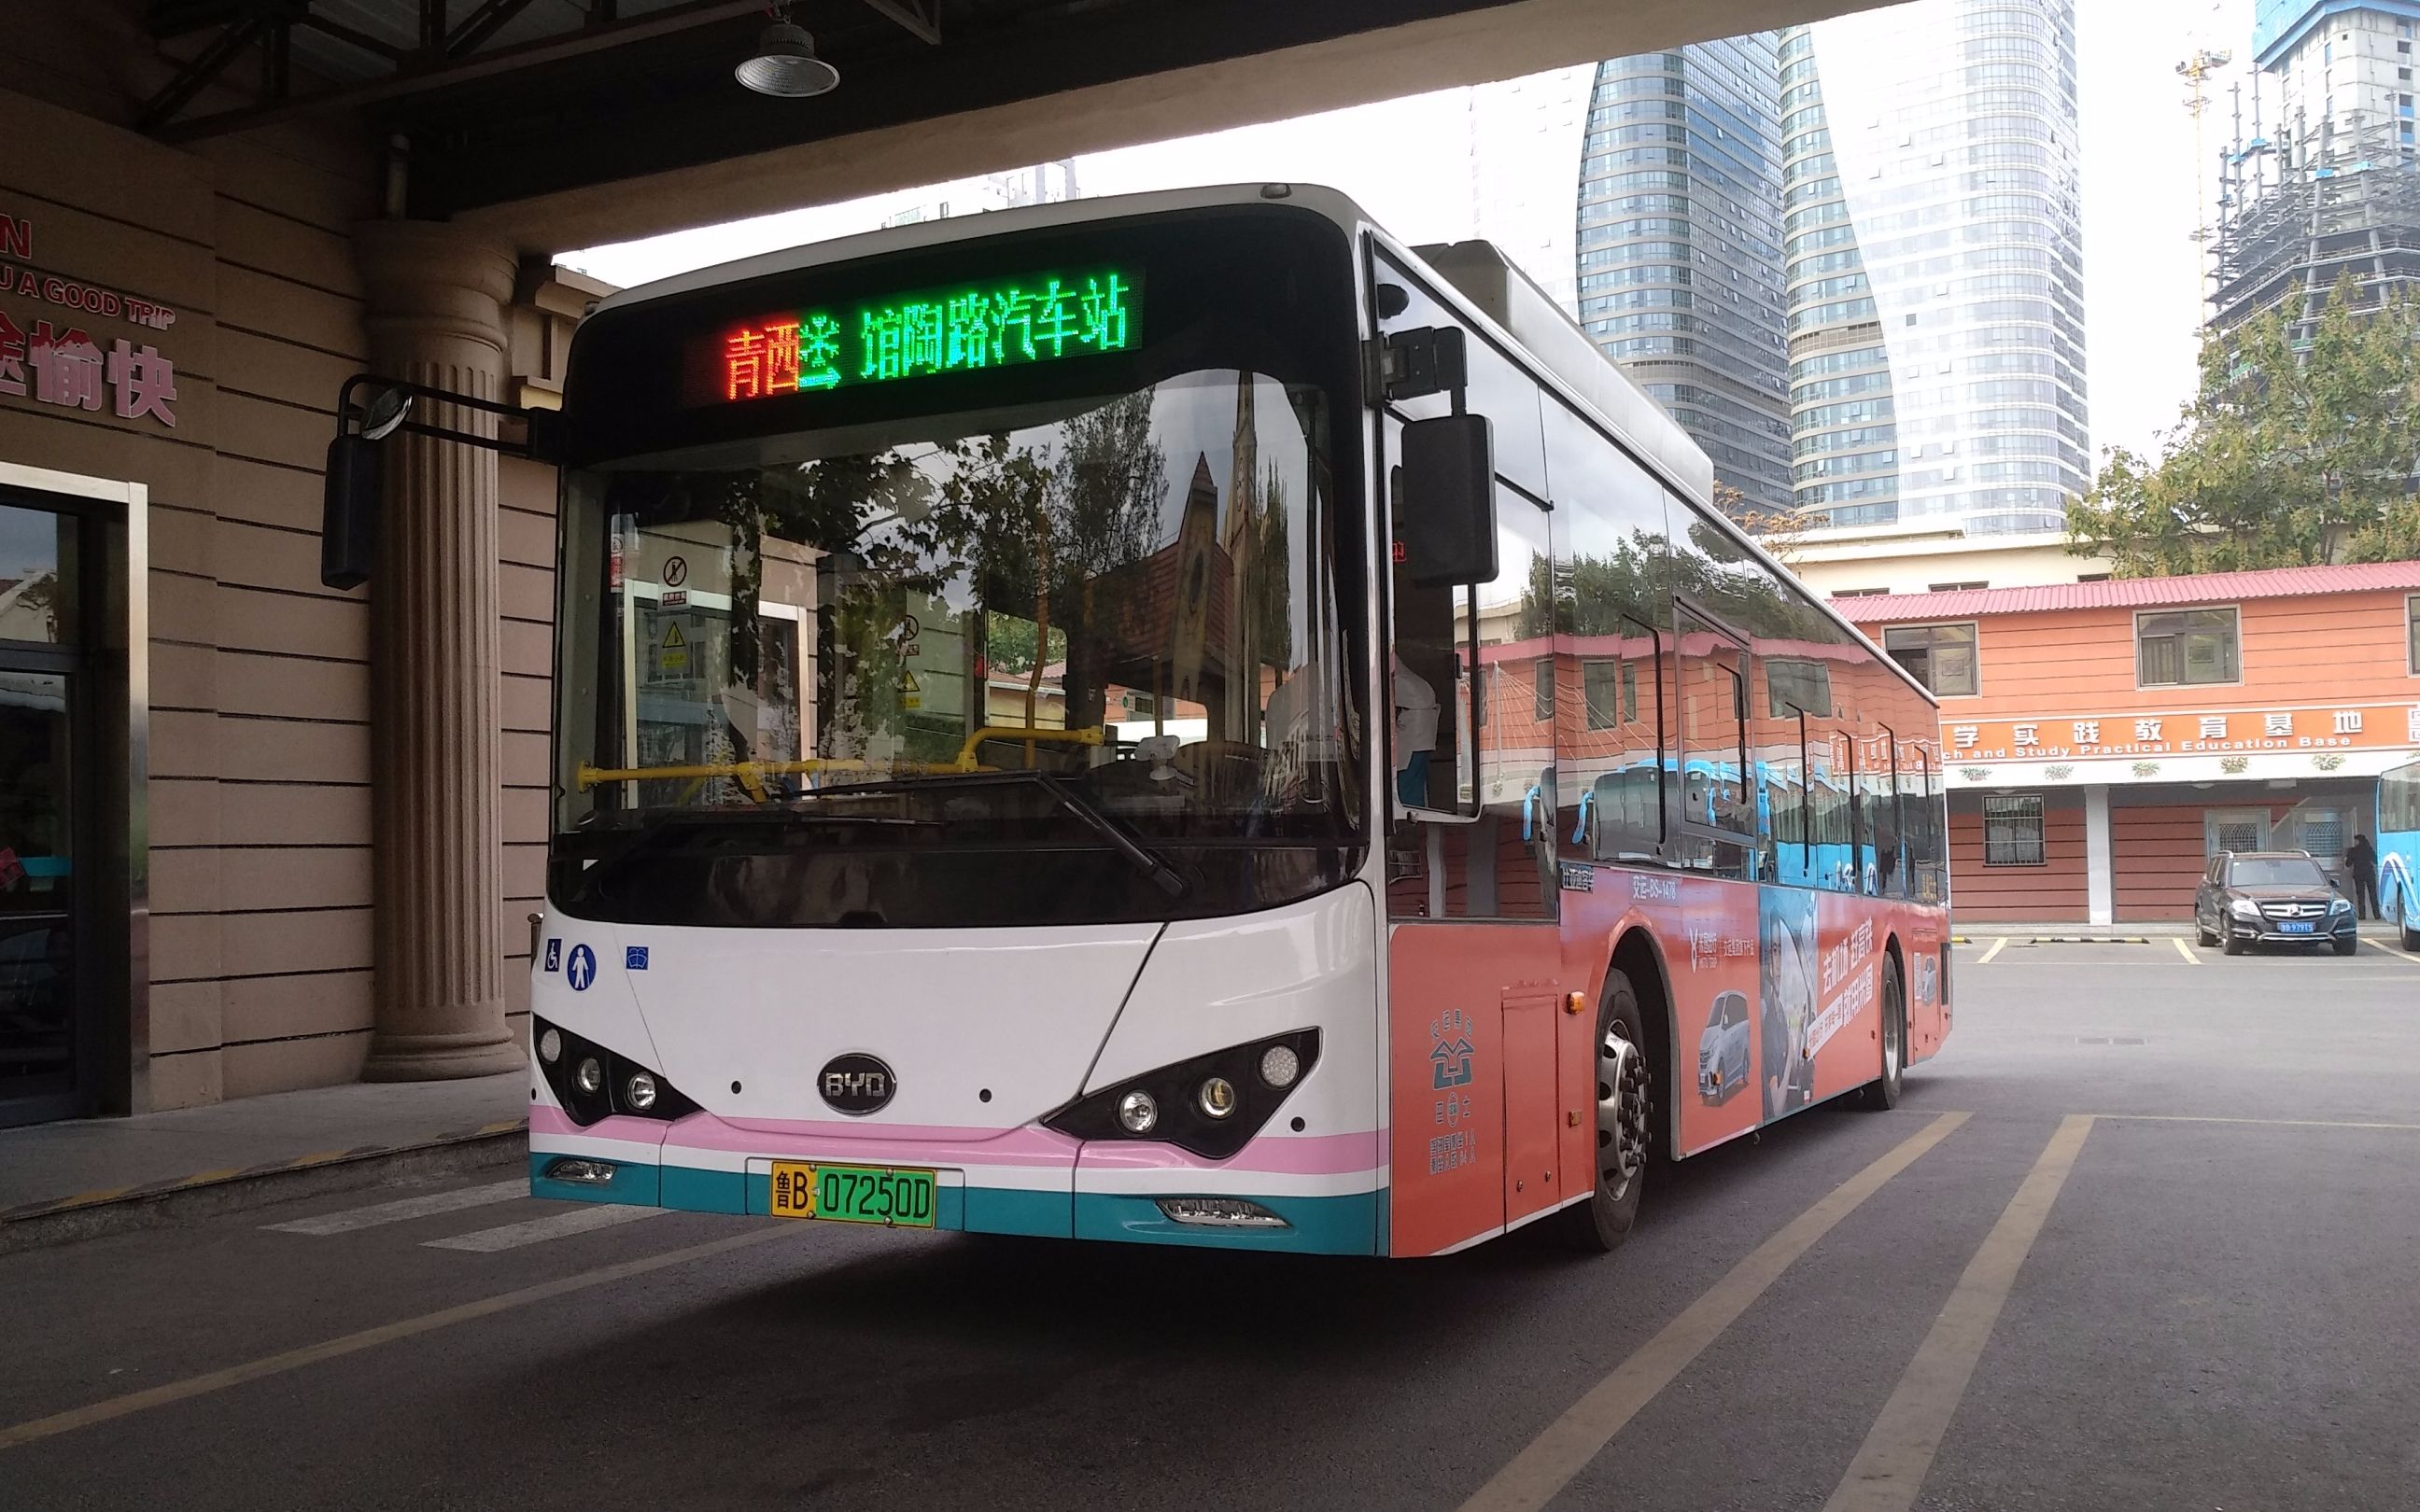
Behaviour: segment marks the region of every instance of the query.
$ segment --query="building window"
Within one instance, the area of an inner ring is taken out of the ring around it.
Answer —
[[[1872,596],[1887,596],[1891,591],[1887,588],[1877,587],[1837,590],[1830,596],[1837,598],[1848,598]]]
[[[1928,584],[1928,591],[1936,593],[1982,590],[1988,587],[1988,580],[1971,580]]]
[[[2420,676],[2420,594],[2407,599],[2409,670],[2412,675]]]
[[[2237,610],[2229,608],[2145,613],[2137,616],[2138,685],[2145,687],[2233,683],[2241,680]]]
[[[1961,624],[1895,626],[1885,629],[1885,651],[1921,684],[1939,696],[1970,696],[1978,692],[1977,660],[1978,628],[1972,621]]]
[[[1637,672],[1636,664],[1609,659],[1585,661],[1582,668],[1583,690],[1587,728],[1592,731],[1613,729],[1637,719]]]
[[[1552,723],[1555,712],[1555,671],[1553,657],[1547,656],[1539,659],[1535,666],[1534,718],[1540,723]]]
[[[1787,718],[1801,714],[1819,718],[1831,718],[1834,713],[1828,666],[1820,662],[1785,659],[1769,659],[1765,662],[1769,717]]]
[[[1987,867],[2040,866],[2046,864],[2044,831],[2043,801],[2039,795],[1987,796],[1983,799],[1984,863]]]

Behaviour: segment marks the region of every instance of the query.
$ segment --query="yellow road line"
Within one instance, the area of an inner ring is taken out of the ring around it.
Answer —
[[[2276,1119],[2217,1116],[2120,1114],[2102,1113],[2085,1117],[2105,1119],[2137,1121],[2167,1121],[2261,1126],[2323,1128],[2420,1132],[2420,1123],[2302,1119]]]
[[[2375,940],[2363,939],[2362,944],[2416,964],[2420,964],[2420,956]]]
[[[2202,964],[2181,936],[2171,936],[2171,942],[2188,964],[2197,965]]]
[[[2009,936],[1996,937],[1991,947],[1978,962],[1978,965],[1989,964],[2003,950],[2010,941]]]
[[[1903,1512],[1913,1505],[2022,1265],[2074,1164],[2094,1120],[2090,1115],[2067,1116],[1967,1267],[1824,1509],[1828,1512]]]
[[[582,1273],[380,1326],[7,1427],[0,1427],[0,1451],[270,1376],[273,1376],[397,1340],[796,1233],[789,1226],[778,1226]]]
[[[1533,1512],[1546,1505],[1650,1401],[1770,1288],[1795,1260],[1891,1179],[1938,1144],[1972,1115],[1947,1112],[1840,1185],[1759,1246],[1558,1418],[1465,1503],[1461,1512]]]

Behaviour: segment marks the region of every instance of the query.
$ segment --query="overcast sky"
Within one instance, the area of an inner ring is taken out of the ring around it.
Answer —
[[[2176,64],[2203,46],[2248,56],[2252,0],[2078,0],[2083,123],[2088,364],[2094,445],[2150,449],[2191,391],[2202,304],[2201,251],[2191,239],[2212,158],[2230,132],[2226,89],[2241,67],[2215,79],[2199,157]],[[1329,184],[1348,193],[1407,242],[1466,238],[1490,197],[1495,217],[1516,202],[1527,215],[1570,215],[1576,166],[1519,150],[1517,136],[1480,133],[1481,173],[1513,182],[1513,192],[1466,183],[1475,133],[1472,91],[1458,89],[1077,158],[1077,181],[1088,196],[1233,181],[1286,180]],[[754,253],[870,229],[913,195],[886,195],[566,255],[562,261],[624,286]],[[1518,81],[1532,98],[1587,86],[1585,69]],[[1487,102],[1502,109],[1509,85],[1491,87]]]

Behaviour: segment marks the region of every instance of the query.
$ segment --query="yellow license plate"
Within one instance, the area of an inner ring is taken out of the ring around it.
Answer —
[[[773,1216],[889,1226],[929,1227],[936,1226],[936,1174],[929,1170],[784,1162],[774,1162],[771,1168],[769,1211]]]

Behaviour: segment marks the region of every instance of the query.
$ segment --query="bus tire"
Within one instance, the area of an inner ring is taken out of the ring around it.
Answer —
[[[2408,951],[2420,951],[2420,900],[2415,900],[2411,891],[2406,889],[2398,892],[2397,921],[2399,941],[2402,949]]]
[[[1637,994],[1625,972],[1609,969],[1598,1016],[1596,1095],[1597,1099],[1597,1143],[1590,1199],[1561,1210],[1554,1220],[1560,1240],[1586,1253],[1610,1253],[1627,1239],[1636,1222],[1652,1152],[1654,1075],[1648,1062],[1644,1015]]]
[[[1882,1074],[1863,1088],[1862,1104],[1872,1111],[1898,1108],[1902,1099],[1907,1033],[1905,997],[1897,959],[1886,954],[1882,964]]]

